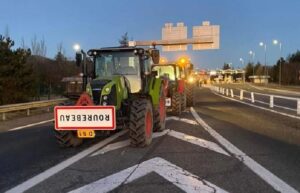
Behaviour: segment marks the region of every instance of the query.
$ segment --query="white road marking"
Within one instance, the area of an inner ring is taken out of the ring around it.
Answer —
[[[189,135],[187,135],[183,133],[172,130],[167,134],[178,139],[194,144],[211,150],[225,155],[230,156],[227,152],[223,150],[220,146],[215,143],[199,138]]]
[[[157,157],[138,164],[114,174],[111,175],[72,191],[69,193],[103,193],[111,191],[123,184],[127,184],[152,172],[154,172],[158,174],[182,190],[189,193],[200,193],[198,192],[209,193],[215,192],[220,193],[225,193],[228,192],[211,183],[205,180],[201,179],[197,176],[161,158]]]
[[[18,127],[7,130],[9,131],[14,131],[30,127],[39,125],[54,121],[54,119],[49,119],[51,120],[47,120],[35,123],[30,124],[23,126]]]
[[[104,154],[110,151],[111,151],[122,148],[126,147],[130,145],[130,139],[128,139],[126,140],[120,141],[115,143],[109,144],[103,148],[97,151],[90,155],[90,157],[92,157],[100,154]],[[161,132],[157,132],[153,133],[152,137],[155,138],[160,137],[167,134],[167,133],[171,130],[167,129]]]
[[[23,192],[33,187],[34,186],[50,177],[76,162],[90,154],[99,149],[103,147],[114,140],[123,135],[127,132],[127,130],[123,130],[98,143],[73,156],[62,162],[54,166],[35,176],[29,179],[15,187],[7,191],[7,193],[16,193]]]
[[[300,119],[300,117],[298,116],[293,115],[281,112],[271,109],[270,109],[263,107],[252,104],[245,102],[235,99],[221,95],[214,92],[211,92],[216,95],[227,99],[230,100],[237,102],[253,107],[268,111],[278,114],[293,118],[298,119]]]
[[[163,132],[159,132],[153,133],[153,138],[161,137],[162,136],[168,134],[168,135],[173,137],[199,146],[216,152],[219,153],[223,154],[227,156],[230,156],[227,152],[223,150],[220,146],[215,143],[199,138],[189,135],[179,132],[172,130],[164,130]],[[104,154],[111,151],[129,146],[130,144],[130,140],[124,140],[122,141],[110,144],[92,154],[92,155],[89,156],[92,157],[100,154]]]
[[[170,116],[172,117],[167,117],[166,119],[167,121],[170,120],[182,121],[183,122],[194,125],[198,125],[198,123],[196,121],[184,118],[180,118],[175,116]]]
[[[293,188],[286,183],[275,175],[262,166],[239,149],[214,130],[202,119],[200,117],[194,109],[195,108],[191,107],[191,112],[194,117],[201,126],[213,137],[218,141],[230,152],[235,155],[235,157],[241,161],[250,169],[259,176],[271,186],[276,190],[280,192],[291,193],[298,193],[298,191]]]

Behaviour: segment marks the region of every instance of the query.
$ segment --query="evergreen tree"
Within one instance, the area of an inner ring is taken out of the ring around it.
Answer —
[[[127,32],[123,35],[122,35],[121,39],[119,39],[120,46],[124,47],[128,46],[129,36],[128,38],[128,33]]]
[[[26,65],[26,60],[31,54],[30,49],[27,50],[19,48],[15,50],[11,49],[14,45],[14,41],[8,37],[4,37],[0,34],[0,105],[12,103],[24,102],[29,100],[33,95],[33,84],[32,68],[30,65]]]

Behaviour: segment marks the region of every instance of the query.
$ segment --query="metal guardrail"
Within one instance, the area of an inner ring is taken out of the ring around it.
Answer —
[[[37,108],[48,107],[56,105],[69,99],[65,98],[62,98],[64,99],[59,99],[40,101],[25,103],[23,103],[7,105],[0,106],[0,113],[2,113],[2,120],[6,120],[6,113],[8,113],[16,111],[26,110],[27,112],[27,116],[31,115],[30,114],[30,109]],[[48,111],[50,111],[50,108],[48,108]]]
[[[300,115],[300,98],[283,96],[279,95],[274,95],[261,93],[253,92],[248,91],[240,89],[235,89],[239,92],[238,94],[234,94],[234,90],[229,88],[224,88],[216,86],[211,86],[210,88],[214,91],[218,93],[224,95],[232,97],[230,98],[235,98],[235,97],[241,100],[247,100],[252,102],[250,103],[259,103],[267,105],[271,108],[273,108],[275,107],[287,110],[294,111],[298,114],[296,115]],[[284,106],[277,104],[274,103],[275,99],[282,99],[295,102],[295,108]],[[257,99],[258,95],[259,96],[263,96],[268,98],[268,102]],[[250,98],[244,97],[245,93],[249,93],[250,94]]]

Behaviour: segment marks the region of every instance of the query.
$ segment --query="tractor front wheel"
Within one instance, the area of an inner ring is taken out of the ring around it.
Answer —
[[[129,130],[131,145],[135,147],[143,147],[148,145],[152,142],[153,124],[153,118],[152,105],[150,101],[146,99],[137,99],[133,101],[131,105],[130,116]]]
[[[55,130],[55,136],[57,141],[61,147],[76,147],[82,144],[83,140],[83,139],[77,137],[76,132],[77,131],[61,131]]]

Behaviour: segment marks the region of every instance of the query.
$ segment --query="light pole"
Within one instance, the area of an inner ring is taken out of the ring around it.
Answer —
[[[250,58],[250,63],[252,63],[253,67],[253,77],[254,75],[254,63],[255,51],[254,53],[251,49],[249,52]]]
[[[81,48],[79,44],[74,44],[73,48],[76,52],[76,63],[79,67],[81,63],[83,60],[82,67],[82,91],[84,92],[86,90],[87,78],[87,69],[86,58],[86,54]]]
[[[282,68],[282,59],[281,61],[282,55],[282,43],[275,39],[273,41],[273,45],[278,45],[279,44],[280,53],[279,68],[279,84],[281,87],[281,76],[282,72],[281,74]]]
[[[265,67],[264,72],[265,76],[267,75],[266,71],[267,72],[266,68],[267,64],[267,46],[264,42],[260,42],[259,45],[259,46],[264,47],[265,61],[265,65],[264,69]]]

